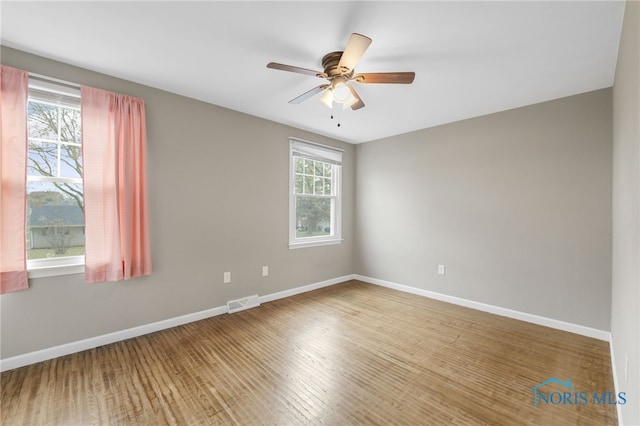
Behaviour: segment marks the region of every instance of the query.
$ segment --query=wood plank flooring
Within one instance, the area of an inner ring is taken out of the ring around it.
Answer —
[[[224,315],[6,372],[1,374],[1,425],[287,425],[353,425],[357,424],[402,425],[616,425],[616,406],[607,404],[533,404],[533,387],[553,377],[564,382],[570,378],[575,392],[613,392],[608,343],[469,309],[356,281],[352,281],[276,301],[232,315]],[[561,393],[569,389],[553,383],[542,390]]]

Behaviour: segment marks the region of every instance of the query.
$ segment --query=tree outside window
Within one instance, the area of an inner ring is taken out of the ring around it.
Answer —
[[[84,255],[84,205],[82,179],[82,156],[81,133],[80,100],[30,89],[28,108],[27,218],[27,256],[28,260]]]

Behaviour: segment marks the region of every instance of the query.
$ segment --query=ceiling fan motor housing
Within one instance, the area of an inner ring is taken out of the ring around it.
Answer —
[[[323,67],[328,79],[332,79],[334,77],[342,75],[348,79],[351,79],[353,75],[353,70],[339,68],[339,63],[343,53],[342,51],[337,51],[326,54],[323,58],[322,63]]]

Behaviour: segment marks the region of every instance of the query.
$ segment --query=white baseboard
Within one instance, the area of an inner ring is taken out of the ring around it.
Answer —
[[[336,278],[295,288],[263,296],[260,297],[260,303],[264,303],[279,299],[288,297],[310,291],[344,282],[355,279],[355,275],[351,274]]]
[[[395,283],[356,274],[355,279],[365,282],[413,294],[462,306],[498,315],[553,328],[589,337],[595,338],[599,340],[610,341],[611,332],[597,329],[535,315],[470,300]]]
[[[90,349],[128,339],[216,316],[228,313],[228,306],[224,305],[194,313],[147,324],[82,340],[0,360],[0,372],[17,368]],[[260,303],[264,303],[340,283],[353,279],[354,275],[348,275],[291,289],[259,297]]]
[[[227,313],[227,306],[223,306],[143,325],[86,339],[28,353],[0,360],[0,371],[4,371],[13,369],[62,356],[71,354],[128,339],[192,322]]]
[[[612,333],[609,333],[609,342],[612,371],[615,395],[617,396],[621,391],[619,385],[616,366],[616,360],[614,352],[613,337]],[[618,422],[618,426],[623,426],[622,405],[616,403],[617,416]]]

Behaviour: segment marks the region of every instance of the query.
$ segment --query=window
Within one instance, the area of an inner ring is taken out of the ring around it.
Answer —
[[[75,272],[61,267],[84,265],[84,214],[80,98],[80,90],[47,82],[30,79],[27,112],[28,140],[27,163],[27,219],[26,223],[27,255],[27,264],[30,271],[55,267],[59,273]],[[45,275],[56,275],[50,271]]]
[[[290,139],[290,197],[289,244],[290,248],[294,248],[341,243],[341,173],[342,151],[338,149],[295,139]]]

